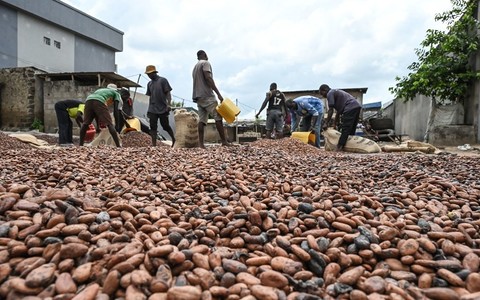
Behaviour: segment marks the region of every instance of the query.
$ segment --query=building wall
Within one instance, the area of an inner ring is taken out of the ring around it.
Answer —
[[[15,11],[7,7],[0,5],[0,26],[1,30],[0,41],[0,67],[16,67],[17,55],[17,16]]]
[[[8,68],[26,66],[33,66],[51,72],[115,72],[117,68],[115,62],[115,53],[123,50],[123,32],[74,8],[59,0],[38,0],[34,1],[14,0],[1,0],[0,5],[0,68]],[[44,37],[51,38],[51,45],[47,47],[44,43]],[[60,49],[55,47],[55,41],[60,42]]]
[[[115,53],[112,49],[104,47],[89,40],[77,36],[75,39],[74,51],[75,55],[74,66],[75,72],[88,72],[92,71],[99,72],[116,72],[115,57]]]
[[[465,122],[465,107],[459,103],[447,105],[439,107],[436,114],[433,129],[429,134],[429,143],[436,146],[451,146],[462,145],[466,143],[476,144],[476,132],[474,126]],[[424,96],[417,96],[412,100],[407,102],[397,99],[386,109],[382,116],[394,119],[395,127],[396,134],[407,134],[411,140],[424,141],[431,107],[431,98]]]
[[[74,72],[75,42],[75,38],[73,34],[49,23],[40,20],[18,12],[18,48],[17,67],[34,66],[51,73],[62,72]],[[50,44],[45,43],[47,38]]]
[[[84,101],[89,94],[98,89],[98,86],[79,86],[73,81],[45,81],[43,84],[43,104],[44,112],[43,119],[45,132],[50,133],[55,133],[58,129],[58,124],[54,107],[55,103],[62,100],[71,99],[76,99]],[[78,127],[74,121],[74,132],[78,135]]]
[[[37,103],[40,101],[36,92],[37,81],[35,77],[35,73],[40,71],[33,68],[13,68],[9,69],[0,69],[0,129],[18,130],[30,128],[35,119],[36,115],[41,109],[35,108]]]
[[[15,10],[22,11],[23,13],[30,14],[38,18],[52,23],[76,34],[77,35],[87,37],[109,48],[119,51],[123,51],[123,32],[65,3],[59,0],[37,0],[33,1],[17,0],[1,0],[0,6],[8,6]]]
[[[423,96],[418,96],[411,101],[405,102],[399,99],[395,100],[392,104],[390,109],[394,111],[392,112],[386,111],[385,116],[394,119],[395,131],[398,134],[408,134],[410,138],[419,141],[423,141],[424,137],[426,131],[431,102],[430,98]]]

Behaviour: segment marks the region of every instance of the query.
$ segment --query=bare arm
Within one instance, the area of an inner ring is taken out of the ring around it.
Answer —
[[[76,113],[78,114],[77,115],[75,119],[78,126],[81,127],[83,123],[83,115],[80,111]]]
[[[113,116],[114,114],[115,127],[119,127],[118,126],[120,120],[120,116],[119,103],[118,101],[114,101],[114,111]],[[121,128],[117,128],[117,132],[120,132],[121,130]]]
[[[168,111],[172,110],[171,109],[171,107],[172,103],[171,105],[172,98],[171,93],[169,90],[166,94],[167,103],[168,107]]]
[[[339,124],[340,118],[339,118],[340,116],[338,112],[335,114],[334,124],[334,128],[337,128]]]
[[[223,100],[223,98],[218,89],[213,79],[212,73],[204,70],[203,73],[205,77],[208,84],[217,95],[217,96],[221,103]]]
[[[332,118],[333,114],[333,110],[334,110],[333,108],[329,108],[326,121],[325,120],[325,124],[324,127],[327,128]]]
[[[263,110],[266,106],[269,99],[271,95],[271,93],[269,92],[267,92],[265,100],[263,102],[261,107],[259,111],[256,115],[257,119],[259,115]]]

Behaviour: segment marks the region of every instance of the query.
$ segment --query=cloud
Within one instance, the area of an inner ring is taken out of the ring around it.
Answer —
[[[118,0],[105,0],[93,2],[89,0],[67,0],[70,5],[124,32],[124,50],[116,56],[119,73],[135,82],[148,64],[155,64],[161,75],[169,80],[175,96],[186,100],[186,104],[195,105],[190,101],[192,84],[191,72],[196,62],[196,52],[200,49],[206,50],[213,68],[214,78],[222,94],[238,101],[242,110],[241,117],[254,115],[254,111],[259,109],[271,82],[277,82],[280,90],[315,90],[322,82],[337,88],[367,87],[368,91],[364,98],[365,102],[388,101],[394,98],[387,89],[395,84],[395,77],[407,75],[407,66],[417,60],[413,49],[418,48],[428,29],[433,28],[443,29],[445,25],[434,22],[434,16],[451,8],[450,0],[406,0],[400,1],[366,0],[362,1],[354,0],[333,1],[323,0],[302,0],[301,3],[288,0],[241,0],[206,0],[202,1],[184,0],[144,0],[140,1]],[[140,84],[145,87],[149,79],[142,74]]]

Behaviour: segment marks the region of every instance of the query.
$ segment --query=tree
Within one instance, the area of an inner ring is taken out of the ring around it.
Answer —
[[[173,107],[183,107],[183,102],[178,101],[178,102],[173,100],[172,98],[171,105]]]
[[[478,34],[480,27],[477,18],[476,20],[478,0],[451,0],[453,8],[449,11],[435,15],[435,21],[444,22],[447,26],[446,31],[427,29],[426,39],[421,42],[422,49],[414,49],[419,61],[411,64],[408,68],[411,72],[402,78],[396,77],[396,87],[390,87],[389,90],[394,93],[396,98],[400,98],[406,101],[412,100],[419,94],[432,98],[432,102],[425,139],[428,143],[428,136],[433,126],[438,105],[449,101],[463,103],[469,89],[474,81],[480,79],[480,73],[475,70],[470,61],[478,51],[480,42]]]

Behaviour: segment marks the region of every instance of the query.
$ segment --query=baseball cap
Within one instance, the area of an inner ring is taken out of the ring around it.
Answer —
[[[107,88],[117,90],[118,89],[116,84],[111,83],[107,85]]]

